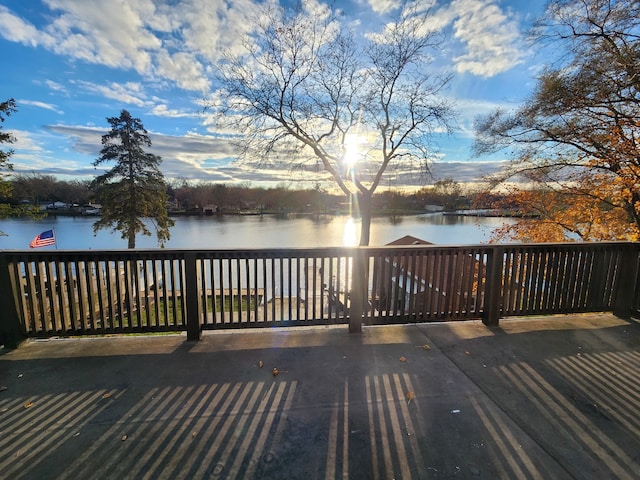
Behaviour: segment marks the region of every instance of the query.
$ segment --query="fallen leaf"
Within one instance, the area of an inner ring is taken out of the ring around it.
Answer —
[[[197,432],[192,432],[192,438],[195,438],[197,436]]]
[[[428,344],[425,344],[421,347],[425,350],[430,350],[431,348],[432,347]]]
[[[112,394],[107,392],[108,393],[104,393],[102,396],[103,400],[104,399],[111,397]]]
[[[398,359],[402,362],[407,362],[407,361],[406,357],[402,356]]]
[[[411,401],[415,399],[415,393],[413,391],[409,391],[407,394],[408,403],[409,405]]]
[[[259,368],[262,368],[264,364],[262,360],[259,360],[258,365]]]
[[[272,370],[272,372],[273,376],[277,376],[280,372],[279,371],[275,366]]]
[[[7,387],[5,386],[0,386],[0,392],[7,390]]]
[[[128,436],[126,434],[121,437],[121,441],[123,441],[127,440]]]
[[[34,405],[33,402],[29,402],[31,401],[27,402],[22,406],[26,409],[30,408]]]
[[[23,377],[23,373],[19,373],[21,374],[18,374],[18,378],[22,378]]]
[[[74,434],[73,437],[76,437],[80,435],[80,432],[78,432]]]
[[[472,352],[468,351],[463,352],[465,353],[465,355],[469,356],[472,354],[470,353]]]

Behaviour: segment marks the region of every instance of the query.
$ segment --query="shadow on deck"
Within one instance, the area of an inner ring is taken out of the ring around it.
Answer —
[[[489,328],[478,322],[365,327],[362,335],[349,335],[344,327],[240,332],[206,333],[200,342],[185,342],[185,335],[172,335],[33,340],[0,355],[0,437],[0,478],[349,478],[354,479],[431,478],[637,478],[640,465],[640,324],[603,314],[501,320],[500,327]]]

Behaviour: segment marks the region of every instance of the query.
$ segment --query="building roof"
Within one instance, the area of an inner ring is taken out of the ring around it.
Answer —
[[[406,235],[393,241],[386,245],[434,245],[433,243],[426,241],[410,235]]]

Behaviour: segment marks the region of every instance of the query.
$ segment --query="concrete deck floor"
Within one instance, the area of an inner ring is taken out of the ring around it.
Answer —
[[[453,478],[458,479],[571,479],[640,478],[640,324],[601,314],[503,320],[500,327],[491,329],[478,322],[366,327],[361,335],[348,334],[345,327],[241,332],[207,333],[200,342],[191,343],[183,335],[68,339],[26,342],[20,348],[0,354],[0,417],[0,479],[178,478],[363,479]]]

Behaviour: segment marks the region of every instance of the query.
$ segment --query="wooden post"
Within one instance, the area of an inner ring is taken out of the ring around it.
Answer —
[[[638,277],[638,269],[639,263],[638,252],[638,248],[636,244],[628,244],[621,246],[622,251],[619,257],[619,273],[614,287],[613,310],[614,315],[620,318],[627,319],[631,318],[632,310],[635,304],[634,293],[636,290],[636,281]]]
[[[12,280],[9,270],[9,265],[4,255],[0,252],[0,293],[0,313],[0,343],[4,344],[5,348],[16,348],[26,337],[26,330],[20,318],[17,306],[19,286]]]
[[[367,257],[363,248],[356,248],[353,257],[353,276],[351,288],[351,293],[349,307],[349,333],[361,333],[362,329],[363,317],[366,313],[367,295],[367,268],[368,266]]]
[[[198,274],[197,261],[195,253],[191,252],[187,252],[184,257],[185,265],[185,283],[182,294],[184,302],[187,333],[187,341],[197,341],[201,339],[201,320],[202,316],[201,303],[199,300],[198,281],[197,282]]]
[[[482,318],[483,323],[488,326],[498,326],[500,317],[502,298],[502,289],[503,267],[505,251],[504,247],[495,246],[489,250],[487,261],[487,268],[485,293],[484,314]]]

